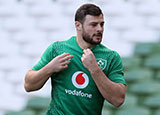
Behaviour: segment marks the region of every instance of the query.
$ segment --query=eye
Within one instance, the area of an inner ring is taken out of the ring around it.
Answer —
[[[97,23],[91,23],[90,25],[93,27],[97,26]]]
[[[103,21],[100,25],[102,28],[104,26],[104,22]]]

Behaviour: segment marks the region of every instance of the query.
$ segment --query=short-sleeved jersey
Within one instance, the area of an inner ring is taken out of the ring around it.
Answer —
[[[49,115],[100,115],[101,113],[104,100],[103,96],[102,96],[93,80],[91,75],[89,71],[85,68],[81,61],[81,58],[83,54],[83,51],[79,46],[76,40],[76,39],[75,35],[69,39],[65,41],[59,41],[55,42],[48,47],[42,56],[40,60],[32,69],[34,70],[38,70],[45,66],[47,64],[53,59],[57,56],[62,54],[65,52],[70,54],[74,56],[70,61],[68,68],[61,71],[53,74],[51,77],[52,89],[51,93],[52,97],[50,106],[47,113]],[[122,62],[120,57],[117,52],[111,50],[101,44],[97,44],[99,45],[94,46],[91,50],[96,58],[97,62],[98,65],[108,78],[112,81],[117,83],[121,83],[126,85],[123,75]]]

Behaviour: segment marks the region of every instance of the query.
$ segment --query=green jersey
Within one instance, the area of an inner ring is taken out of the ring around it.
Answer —
[[[53,59],[57,56],[62,54],[65,52],[70,54],[74,56],[70,61],[68,68],[61,71],[53,74],[51,77],[52,89],[51,94],[52,98],[50,106],[48,110],[47,115],[100,115],[101,113],[104,100],[103,96],[102,96],[93,80],[91,75],[89,71],[85,68],[81,61],[81,56],[82,58],[83,51],[79,46],[76,40],[76,36],[71,38],[65,41],[59,41],[55,42],[48,47],[42,56],[40,60],[32,69],[34,70],[38,70],[45,66],[47,64]],[[120,56],[114,51],[112,51],[107,48],[103,45],[101,44],[97,44],[99,45],[94,46],[91,50],[96,58],[97,62],[97,63],[102,70],[109,79],[114,82],[126,84],[123,75],[122,64]]]

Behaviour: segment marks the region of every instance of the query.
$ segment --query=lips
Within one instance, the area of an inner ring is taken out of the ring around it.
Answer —
[[[101,39],[102,38],[102,34],[97,34],[93,36]]]
[[[100,33],[96,33],[98,34],[94,34],[93,36],[100,37],[102,37],[102,34]]]

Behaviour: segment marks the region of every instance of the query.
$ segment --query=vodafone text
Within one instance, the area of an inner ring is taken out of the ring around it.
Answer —
[[[74,91],[67,89],[65,89],[66,94],[68,94],[78,96],[89,98],[92,98],[92,94],[85,93],[80,90],[81,91],[72,90]]]

